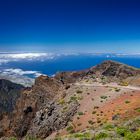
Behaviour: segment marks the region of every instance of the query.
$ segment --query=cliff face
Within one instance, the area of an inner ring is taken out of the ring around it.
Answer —
[[[36,79],[35,84],[32,88],[24,90],[20,98],[17,102],[15,110],[9,119],[9,123],[5,128],[4,126],[2,131],[8,136],[13,135],[17,137],[23,137],[26,135],[31,135],[37,137],[44,138],[48,136],[53,132],[60,129],[65,127],[77,110],[78,104],[77,102],[69,103],[67,109],[70,111],[66,112],[62,112],[63,110],[62,105],[63,107],[63,101],[60,100],[66,95],[64,95],[65,87],[61,82],[54,78],[50,78],[47,76],[40,76],[40,77]],[[7,120],[3,119],[3,125]]]
[[[77,72],[65,72],[57,74],[55,77],[41,76],[36,79],[34,84],[31,88],[27,88],[23,90],[21,95],[16,104],[15,110],[8,116],[3,116],[5,117],[1,120],[0,127],[0,133],[1,137],[4,136],[9,136],[7,137],[14,136],[20,138],[27,136],[31,136],[44,139],[53,133],[58,131],[67,127],[69,122],[72,122],[73,118],[78,111],[78,109],[85,105],[84,99],[87,100],[87,96],[91,93],[85,93],[87,94],[82,96],[82,88],[84,88],[84,92],[95,92],[95,89],[87,87],[81,87],[76,86],[75,83],[83,81],[85,78],[91,81],[93,75],[97,77],[98,80],[100,76],[105,76],[111,79],[123,79],[136,76],[140,74],[140,70],[133,68],[123,64],[111,61],[106,61],[101,64],[86,70],[81,71]],[[11,88],[10,89],[4,86],[4,90],[8,92]],[[89,103],[87,106],[91,108]],[[21,88],[19,86],[16,90]],[[94,95],[91,99],[93,99]]]
[[[23,86],[22,86],[18,84],[13,83],[9,81],[2,79],[0,79],[0,113],[9,112],[13,111],[14,107],[16,103],[16,101],[20,96],[20,90],[23,89]]]

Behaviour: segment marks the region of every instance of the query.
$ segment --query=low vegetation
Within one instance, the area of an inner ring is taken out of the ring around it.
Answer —
[[[128,100],[126,100],[125,103],[128,104],[131,102]]]
[[[139,107],[135,109],[135,111],[140,112],[140,107]]]
[[[83,93],[83,91],[79,90],[77,90],[76,93],[79,94]]]
[[[115,91],[118,92],[122,89],[119,88],[115,88]]]
[[[65,100],[64,99],[60,99],[58,102],[58,104],[64,105],[65,104]]]
[[[84,132],[73,133],[66,136],[60,138],[55,140],[66,140],[64,139],[70,140],[74,139],[81,140],[112,140],[140,140],[140,119],[138,118],[136,119],[131,121],[125,122],[127,123],[117,125],[111,124],[106,124],[102,127],[95,131],[90,131],[91,127],[87,127],[89,128]],[[72,128],[74,127],[69,127],[67,128],[68,132],[74,129]],[[91,120],[87,121],[92,125],[93,121]]]
[[[118,84],[121,86],[128,86],[129,84],[129,83],[125,81],[122,81]]]
[[[80,116],[85,114],[82,112],[78,112],[79,117]]]
[[[107,96],[100,96],[101,99],[107,99]]]

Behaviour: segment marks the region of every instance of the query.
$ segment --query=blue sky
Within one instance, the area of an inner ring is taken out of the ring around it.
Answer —
[[[114,52],[119,53],[140,53],[140,0],[19,0],[0,0],[0,51],[17,51],[42,52],[46,51],[55,52],[62,52],[60,51],[69,52],[69,51],[76,52],[97,52],[110,53]]]

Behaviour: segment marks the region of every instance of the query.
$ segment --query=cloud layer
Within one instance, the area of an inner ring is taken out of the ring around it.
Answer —
[[[21,69],[15,69],[11,68],[9,69],[4,69],[0,70],[0,79],[6,79],[12,81],[12,82],[24,85],[25,87],[28,86],[32,86],[34,82],[34,78],[39,76],[43,74],[37,71],[25,71]]]
[[[29,61],[34,60],[39,60],[50,59],[54,59],[55,55],[52,53],[0,53],[0,64],[6,63],[14,61],[29,60]]]
[[[38,61],[50,60],[63,56],[76,56],[81,54],[79,53],[75,53],[69,52],[71,53],[0,53],[0,65],[6,63],[10,62],[21,61],[25,60],[28,61],[32,61],[36,60],[36,61],[40,60]],[[131,57],[129,56],[136,57],[140,57],[140,53],[131,54],[127,54],[123,53],[119,54],[115,53],[117,54],[110,54],[94,53],[84,53],[82,54],[89,55],[103,56],[108,58],[109,57]]]
[[[2,74],[9,75],[17,75],[26,76],[31,75],[33,77],[37,77],[43,74],[37,71],[25,71],[21,69],[15,69],[9,68],[11,69],[5,69],[0,71]]]

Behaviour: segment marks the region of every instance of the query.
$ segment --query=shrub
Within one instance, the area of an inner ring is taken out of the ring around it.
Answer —
[[[118,134],[123,137],[127,135],[127,133],[131,132],[126,128],[124,127],[118,127],[116,130],[117,134]]]
[[[79,140],[90,139],[91,138],[90,133],[76,133],[75,135],[74,133],[74,138],[78,138]]]
[[[140,140],[140,130],[139,130],[135,132],[134,133],[130,132],[127,133],[125,137],[125,140]]]
[[[122,89],[116,88],[115,87],[115,91],[118,92]]]
[[[130,101],[126,100],[125,102],[126,104],[130,103]]]
[[[77,89],[76,93],[80,94],[84,92],[80,90],[78,90]]]
[[[65,100],[64,99],[60,99],[58,103],[62,105],[65,104]]]
[[[134,139],[132,140],[140,140],[140,130],[137,131],[133,134],[134,138],[133,136]]]
[[[90,120],[87,122],[91,125],[93,125],[95,123],[91,120]]]
[[[75,96],[73,96],[69,98],[71,99],[69,100],[73,101],[77,100],[77,97]]]
[[[140,112],[140,107],[138,108],[134,109],[138,112]]]
[[[83,99],[82,95],[81,97],[77,97],[78,100],[82,100]]]
[[[74,129],[72,128],[74,127],[70,126],[68,128],[67,126],[67,131],[70,131]]]
[[[100,96],[101,99],[106,99],[108,97],[106,96]]]
[[[99,119],[97,119],[97,123],[101,123],[101,120]]]
[[[99,107],[98,106],[94,106],[94,109],[98,109]]]
[[[122,83],[121,81],[119,85],[124,86],[128,86],[130,84],[128,82],[122,81]]]
[[[53,140],[62,140],[62,138],[61,137],[57,137]]]
[[[95,136],[95,140],[97,140],[104,139],[108,137],[108,134],[104,132],[101,132]]]
[[[96,114],[96,111],[93,111],[92,114]]]
[[[80,118],[81,117],[77,117],[78,121]]]
[[[67,85],[65,88],[66,90],[70,88],[70,85]]]
[[[108,125],[104,126],[104,129],[107,130],[112,130],[115,126],[111,124],[106,124]]]
[[[75,132],[73,126],[69,126],[69,128],[68,126],[66,130],[70,133],[74,133]]]
[[[84,115],[84,113],[82,112],[78,112],[78,115]]]

